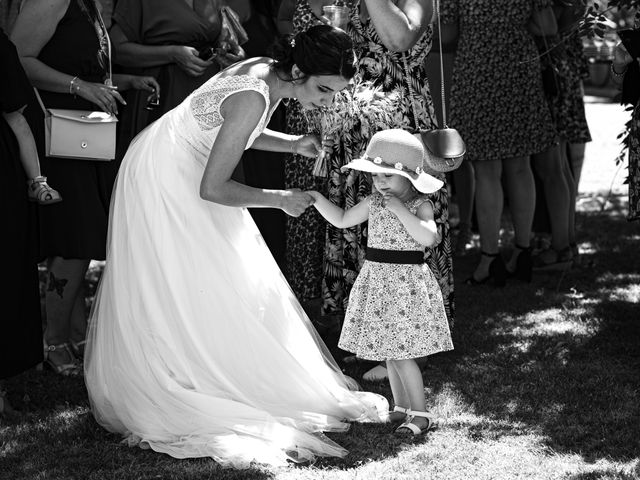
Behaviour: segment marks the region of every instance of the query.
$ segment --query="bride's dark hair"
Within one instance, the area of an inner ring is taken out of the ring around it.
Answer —
[[[343,30],[324,24],[310,27],[309,29],[294,36],[291,35],[280,37],[272,47],[271,55],[274,60],[273,66],[280,77],[289,81],[291,69],[294,64],[307,76],[314,75],[340,75],[346,79],[351,79],[357,71],[357,62],[351,39]]]

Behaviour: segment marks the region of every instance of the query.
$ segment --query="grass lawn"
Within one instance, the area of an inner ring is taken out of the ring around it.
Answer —
[[[578,219],[579,242],[582,253],[582,265],[565,272],[536,274],[531,284],[511,282],[503,289],[462,285],[477,260],[477,251],[456,260],[457,315],[453,332],[455,351],[434,356],[424,371],[430,406],[445,420],[440,429],[420,438],[408,440],[394,436],[388,425],[354,425],[349,432],[330,436],[350,451],[345,459],[321,459],[316,464],[275,469],[257,467],[247,470],[223,470],[210,459],[177,460],[162,454],[121,445],[120,438],[101,429],[91,416],[82,379],[62,378],[47,371],[33,371],[7,382],[10,399],[23,415],[0,420],[0,480],[54,479],[302,479],[399,479],[564,479],[579,480],[640,479],[640,223],[626,222],[624,197],[617,194],[607,198],[609,175],[601,192],[592,191],[582,197]],[[363,383],[363,388],[391,396],[386,383]],[[368,365],[348,364],[345,372],[359,379]],[[92,286],[99,270],[91,271],[88,280]]]

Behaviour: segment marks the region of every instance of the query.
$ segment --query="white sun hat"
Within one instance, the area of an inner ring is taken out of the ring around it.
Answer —
[[[432,193],[438,190],[444,185],[442,181],[424,172],[424,158],[425,152],[422,142],[413,135],[403,129],[388,129],[376,133],[369,143],[363,157],[354,160],[343,166],[341,170],[350,169],[373,173],[381,172],[401,175],[409,179],[417,190],[423,193]]]

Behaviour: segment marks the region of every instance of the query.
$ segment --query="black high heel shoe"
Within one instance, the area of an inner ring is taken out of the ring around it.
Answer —
[[[489,265],[489,272],[488,276],[480,280],[476,279],[473,275],[465,280],[465,284],[470,285],[479,285],[484,284],[492,280],[495,287],[502,287],[506,285],[507,271],[505,265],[499,253],[492,254],[485,252],[481,252],[482,255],[493,258]]]
[[[516,267],[513,272],[507,271],[507,276],[510,278],[515,278],[522,281],[530,283],[532,279],[533,262],[532,259],[532,247],[523,247],[516,244],[515,246],[520,252],[517,257],[516,262]]]

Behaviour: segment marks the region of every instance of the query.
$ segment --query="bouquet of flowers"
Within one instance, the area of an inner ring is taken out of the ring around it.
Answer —
[[[402,118],[400,107],[402,100],[400,92],[396,91],[388,92],[383,92],[381,88],[374,86],[372,82],[358,82],[349,88],[337,93],[331,106],[320,111],[319,115],[315,115],[308,119],[308,124],[311,130],[320,132],[324,148],[317,158],[313,170],[313,175],[326,177],[328,173],[327,157],[332,145],[341,132],[357,132],[364,138],[368,138],[378,131],[398,125]]]

